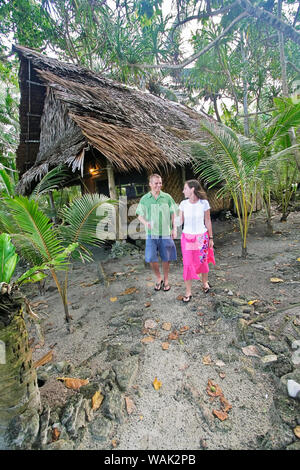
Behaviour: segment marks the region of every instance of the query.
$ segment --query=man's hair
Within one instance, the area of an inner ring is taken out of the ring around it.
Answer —
[[[158,178],[162,179],[160,175],[158,174],[151,174],[149,177],[149,184],[151,182],[153,178]]]

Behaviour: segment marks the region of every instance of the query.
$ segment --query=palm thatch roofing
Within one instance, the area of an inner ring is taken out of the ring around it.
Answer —
[[[64,63],[22,46],[13,46],[13,51],[18,54],[20,61],[20,69],[19,76],[21,93],[20,112],[20,142],[17,152],[17,165],[21,176],[17,192],[28,193],[39,179],[51,169],[60,164],[66,164],[75,172],[83,172],[86,152],[90,150],[106,158],[117,172],[127,172],[134,170],[152,172],[184,165],[192,159],[188,149],[181,145],[184,140],[197,139],[200,133],[200,121],[207,118],[185,106],[113,81],[89,70],[69,63]]]

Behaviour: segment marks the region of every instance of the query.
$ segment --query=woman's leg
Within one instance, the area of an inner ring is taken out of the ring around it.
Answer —
[[[209,288],[208,279],[208,273],[202,273],[202,284],[204,289],[208,289]]]
[[[192,295],[191,288],[192,290],[192,280],[185,280],[184,283],[185,281],[186,292],[185,297],[188,297]]]

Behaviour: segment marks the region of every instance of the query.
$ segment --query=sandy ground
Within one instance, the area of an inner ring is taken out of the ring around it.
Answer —
[[[300,212],[293,212],[285,224],[279,222],[279,215],[274,216],[274,235],[270,238],[264,236],[266,227],[261,213],[255,216],[249,232],[247,260],[241,259],[241,243],[236,221],[213,221],[216,266],[211,266],[209,280],[213,288],[207,296],[203,293],[199,282],[194,281],[192,301],[186,305],[177,297],[184,294],[180,248],[178,243],[178,262],[171,265],[169,292],[155,292],[153,275],[143,260],[143,250],[117,259],[108,259],[109,251],[101,249],[95,251],[95,262],[85,265],[75,262],[70,272],[69,291],[69,305],[73,320],[73,333],[67,332],[59,296],[51,280],[47,281],[45,293],[41,296],[35,285],[29,293],[36,312],[40,315],[46,343],[41,347],[31,324],[30,331],[35,362],[52,349],[54,362],[67,361],[73,364],[78,377],[88,368],[86,374],[92,381],[115,363],[127,357],[131,348],[137,348],[138,370],[134,382],[125,394],[132,405],[122,422],[114,422],[107,440],[103,442],[95,440],[88,429],[81,441],[75,445],[77,449],[161,450],[168,449],[206,449],[213,450],[236,449],[281,449],[298,440],[293,433],[293,426],[300,423],[300,411],[293,399],[288,398],[294,407],[289,419],[283,419],[276,401],[282,394],[280,379],[290,368],[276,374],[270,365],[264,365],[262,358],[276,354],[277,358],[291,355],[290,342],[299,338],[300,300],[300,224]],[[51,380],[40,387],[42,404],[61,405],[72,392],[56,380]],[[220,389],[229,406],[223,422],[214,414],[214,410],[223,410],[219,396],[210,396]],[[100,262],[108,282],[96,283],[101,275]],[[247,329],[247,335],[243,337],[243,325],[253,319]],[[156,391],[153,384],[155,377],[162,385]],[[175,340],[167,339],[172,331],[176,331]],[[172,324],[170,331],[165,330],[164,322]],[[119,357],[109,355],[112,350],[119,351]],[[161,349],[164,342],[170,343],[167,350]],[[270,278],[279,278],[283,282],[273,283]],[[140,342],[147,337],[153,338],[149,343]],[[235,314],[230,305],[239,309]],[[207,389],[209,379],[214,383]],[[254,299],[252,306],[247,303]]]

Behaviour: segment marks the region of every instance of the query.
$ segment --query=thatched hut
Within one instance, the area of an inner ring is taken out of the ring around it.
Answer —
[[[13,50],[18,54],[20,61],[20,70],[19,74],[21,94],[20,111],[20,142],[17,152],[17,166],[20,173],[19,192],[23,194],[30,193],[38,180],[52,168],[62,163],[67,165],[73,173],[70,184],[76,181],[86,190],[113,196],[117,193],[127,195],[128,199],[134,201],[148,191],[147,178],[148,173],[156,172],[162,174],[164,185],[163,189],[171,194],[177,203],[182,200],[182,188],[184,179],[194,177],[190,163],[191,157],[187,148],[182,145],[182,141],[199,137],[199,121],[207,118],[185,106],[113,81],[81,67],[59,61],[22,46],[14,46]],[[229,202],[215,198],[215,192],[210,192],[209,197],[213,212],[229,207]]]

